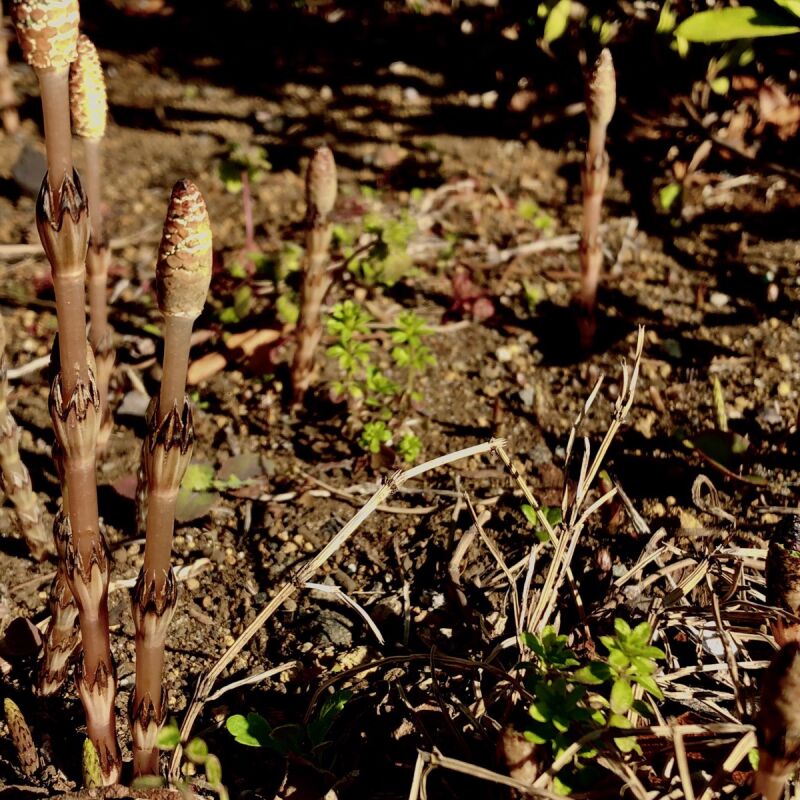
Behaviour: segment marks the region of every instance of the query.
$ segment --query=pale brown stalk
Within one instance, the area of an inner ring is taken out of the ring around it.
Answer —
[[[5,327],[0,317],[0,486],[14,506],[17,524],[20,532],[35,560],[42,561],[55,552],[52,539],[45,527],[38,497],[33,490],[29,472],[21,460],[19,451],[20,431],[8,408],[9,389],[6,371],[5,354]]]
[[[0,3],[0,121],[6,133],[13,134],[19,130],[19,118],[17,110],[17,100],[8,63],[8,47],[6,30],[2,27],[3,14],[2,3]]]
[[[582,173],[583,207],[583,218],[580,250],[581,282],[578,303],[580,314],[579,323],[581,343],[584,348],[591,347],[596,327],[595,311],[597,290],[602,269],[602,252],[603,242],[600,228],[604,195],[609,178],[609,163],[606,148],[606,132],[614,112],[616,103],[616,83],[613,62],[609,51],[604,49],[597,60],[588,81],[586,106],[589,123],[589,138]]]
[[[332,282],[332,277],[328,270],[332,225],[328,218],[335,204],[337,189],[336,165],[331,150],[324,146],[316,150],[309,164],[306,179],[306,250],[299,316],[296,335],[297,345],[292,366],[292,379],[294,404],[300,405],[314,377],[314,358],[322,333],[321,306]]]
[[[109,640],[107,596],[110,557],[99,527],[96,484],[95,453],[100,411],[94,361],[86,341],[85,266],[89,235],[87,202],[79,179],[72,166],[69,85],[69,68],[77,53],[79,13],[77,0],[13,0],[12,13],[23,54],[38,76],[42,98],[48,168],[36,205],[37,228],[52,271],[58,321],[60,369],[50,389],[50,413],[62,462],[66,517],[56,528],[63,575],[78,608],[83,652],[76,673],[77,688],[86,713],[88,733],[98,753],[104,782],[109,785],[118,782],[121,759],[116,739],[114,702],[116,681]]]
[[[769,800],[778,800],[783,794],[785,784],[800,762],[800,664],[800,643],[789,640],[774,657],[762,678],[761,704],[756,720],[756,725],[759,747],[759,766],[754,778],[753,790]]]
[[[192,326],[202,310],[210,283],[212,258],[210,223],[202,195],[190,181],[180,181],[173,190],[159,253],[156,275],[158,304],[165,320],[164,354],[161,390],[148,412],[148,434],[143,444],[141,465],[142,491],[146,490],[146,540],[143,566],[134,589],[132,609],[136,635],[136,679],[130,713],[133,744],[133,775],[151,775],[159,772],[158,731],[164,720],[166,706],[162,686],[166,633],[177,603],[177,588],[171,564],[171,553],[178,489],[191,457],[194,438],[191,407],[185,392]]]
[[[101,426],[98,438],[98,453],[105,449],[111,432],[112,420],[108,403],[108,387],[114,362],[113,331],[108,323],[107,283],[110,252],[103,225],[102,202],[102,142],[106,131],[107,103],[105,80],[97,51],[87,36],[80,35],[77,45],[77,57],[70,69],[70,96],[73,132],[84,141],[85,163],[85,184],[88,201],[91,236],[87,260],[87,277],[91,326],[89,336],[97,364],[97,380],[101,409]]]

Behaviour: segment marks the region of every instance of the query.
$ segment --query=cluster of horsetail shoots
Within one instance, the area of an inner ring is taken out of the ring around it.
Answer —
[[[105,135],[107,118],[107,101],[105,80],[101,64],[95,47],[88,37],[80,35],[77,45],[77,57],[70,68],[70,96],[73,133],[83,141],[85,157],[85,184],[89,207],[90,239],[87,257],[87,273],[90,319],[90,341],[97,364],[96,376],[101,406],[101,425],[98,437],[98,451],[103,452],[110,435],[112,422],[108,402],[108,387],[114,362],[113,333],[108,321],[107,283],[110,252],[103,224],[102,201],[102,142]]]
[[[292,380],[295,405],[300,405],[313,379],[315,353],[322,334],[321,306],[332,282],[331,274],[328,269],[332,226],[329,217],[335,204],[337,192],[337,175],[333,154],[328,147],[322,146],[316,150],[310,161],[306,177],[306,247],[305,266],[301,291],[301,301],[297,332],[297,345],[292,366]]]
[[[755,721],[759,745],[759,763],[752,788],[768,800],[776,800],[783,796],[786,781],[800,764],[800,638],[800,625],[779,623],[775,628],[775,638],[780,647],[762,678],[761,706]],[[781,521],[770,541],[765,570],[768,603],[797,617],[800,610],[800,516],[789,515]]]
[[[20,431],[8,408],[9,392],[5,359],[5,327],[0,317],[0,486],[13,505],[19,530],[28,547],[33,558],[37,561],[41,561],[54,552],[52,539],[45,526],[38,497],[33,490],[30,475],[19,454]]]
[[[0,3],[0,123],[7,134],[15,134],[19,128],[19,116],[17,110],[17,100],[8,63],[8,41],[6,32],[2,25],[3,14],[2,3]]]
[[[586,110],[589,123],[589,138],[582,171],[583,219],[580,252],[581,282],[578,300],[580,313],[579,330],[582,345],[585,349],[591,346],[596,328],[596,297],[602,269],[603,242],[600,228],[604,195],[609,177],[609,161],[606,149],[606,132],[614,113],[616,104],[616,80],[613,61],[609,50],[603,49],[594,65],[587,84]]]
[[[173,188],[158,256],[156,282],[158,306],[164,318],[164,349],[162,379],[159,395],[152,400],[148,415],[148,431],[142,447],[142,472],[146,486],[146,539],[144,561],[134,589],[132,607],[136,636],[136,678],[130,713],[133,745],[133,775],[158,775],[159,762],[158,731],[164,719],[166,704],[162,686],[166,633],[176,606],[177,588],[171,565],[171,552],[178,490],[191,457],[194,435],[191,406],[185,391],[192,327],[204,306],[211,278],[212,256],[211,230],[204,200],[196,186],[188,180],[181,180]]]
[[[116,737],[114,704],[116,680],[110,647],[107,598],[109,575],[109,553],[99,527],[96,481],[96,445],[101,413],[92,352],[86,341],[85,266],[89,236],[87,200],[72,162],[69,90],[69,68],[77,56],[79,13],[77,0],[14,0],[12,14],[23,54],[37,74],[41,92],[48,169],[37,200],[36,219],[39,235],[52,272],[58,323],[58,372],[50,388],[50,413],[56,436],[56,458],[61,461],[66,515],[56,527],[62,574],[77,606],[83,651],[76,670],[77,689],[86,713],[88,734],[98,753],[105,784],[112,784],[118,781],[121,761]]]

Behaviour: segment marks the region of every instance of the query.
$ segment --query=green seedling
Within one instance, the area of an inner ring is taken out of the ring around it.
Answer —
[[[388,217],[376,212],[367,214],[363,220],[363,231],[375,238],[372,246],[362,253],[356,254],[354,250],[344,250],[345,257],[349,259],[348,268],[355,277],[367,285],[377,285],[391,286],[410,272],[413,262],[408,250],[410,239],[417,229],[416,223],[406,210],[397,218]],[[337,238],[337,229],[334,229],[334,237]]]
[[[431,331],[424,322],[412,311],[405,311],[400,314],[391,333],[392,341],[395,345],[391,352],[392,359],[398,367],[406,371],[405,391],[406,396],[416,402],[420,402],[422,398],[420,394],[413,389],[417,376],[425,372],[428,366],[436,365],[436,360],[428,346],[423,343],[423,338],[429,335]]]
[[[368,312],[350,299],[334,306],[326,325],[328,334],[337,338],[336,343],[330,346],[327,351],[328,356],[337,360],[339,367],[343,374],[343,380],[334,382],[333,389],[339,395],[359,399],[364,397],[364,388],[363,375],[373,354],[373,343],[359,338],[367,335],[372,317]]]
[[[567,645],[567,637],[557,633],[550,625],[540,635],[524,634],[521,641],[532,654],[532,660],[525,665],[527,686],[535,698],[529,709],[530,721],[524,733],[528,740],[547,751],[552,759],[556,759],[579,738],[594,731],[599,733],[606,728],[631,728],[630,713],[646,714],[648,709],[645,703],[635,700],[634,686],[638,685],[645,694],[657,699],[664,698],[654,676],[657,670],[656,660],[664,657],[664,652],[650,644],[652,632],[649,623],[643,622],[632,629],[624,620],[616,619],[613,634],[599,638],[609,655],[582,666],[575,654]],[[579,750],[572,762],[554,778],[554,789],[562,795],[588,786],[596,777],[598,770],[595,760],[600,747],[588,744]],[[612,742],[621,753],[641,752],[635,737],[615,736]]]
[[[407,463],[412,464],[418,460],[422,450],[422,442],[414,433],[405,433],[400,439],[397,450],[402,459]]]
[[[391,433],[387,427],[385,422],[379,420],[366,423],[359,438],[359,443],[364,450],[373,454],[377,454],[380,452],[382,445],[388,443],[391,439]]]
[[[352,697],[352,692],[344,690],[333,693],[323,704],[314,718],[305,725],[291,724],[274,727],[259,714],[251,712],[245,716],[240,714],[230,716],[226,722],[226,728],[238,743],[245,746],[269,749],[281,756],[295,755],[321,766],[328,751],[332,742],[330,738],[331,729]]]
[[[222,769],[220,759],[210,752],[207,743],[201,738],[195,737],[187,743],[182,752],[181,774],[188,778],[197,774],[197,768],[202,766],[206,785],[218,796],[219,800],[228,800],[229,796],[227,789],[222,782]],[[171,719],[158,732],[158,746],[161,750],[170,751],[176,748],[180,742],[180,730],[175,720]],[[132,789],[154,789],[164,787],[167,782],[159,775],[149,775],[135,778],[131,785]],[[179,781],[176,786],[180,791],[191,794],[189,782]]]
[[[540,525],[538,517],[533,507],[527,504],[522,504],[521,509],[526,519],[534,528],[534,534],[540,542],[545,543],[549,541],[549,535],[546,529]],[[554,527],[562,522],[561,508],[545,506],[541,510],[551,527]]]

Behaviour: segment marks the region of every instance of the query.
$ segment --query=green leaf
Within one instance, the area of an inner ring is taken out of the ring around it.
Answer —
[[[573,675],[574,680],[579,683],[587,685],[599,685],[605,682],[611,678],[611,671],[608,665],[602,662],[596,661],[576,671]]]
[[[614,649],[609,652],[608,661],[609,666],[616,672],[624,672],[630,665],[630,659],[620,650]]]
[[[172,750],[180,743],[180,730],[175,720],[171,719],[158,731],[157,743],[159,748],[165,750]]]
[[[213,486],[214,478],[214,469],[211,464],[201,463],[197,463],[188,465],[183,479],[180,486],[190,491],[202,492],[210,490]]]
[[[614,623],[614,629],[616,634],[621,640],[630,636],[631,634],[631,629],[628,623],[624,619],[620,618],[615,618]]]
[[[299,318],[299,306],[295,301],[291,295],[287,293],[283,293],[277,298],[276,305],[276,309],[279,319],[285,324],[296,324]]]
[[[242,715],[233,715],[226,720],[226,728],[233,737],[237,743],[248,746],[256,747],[267,746],[272,740],[272,729],[268,722],[257,713],[249,713],[246,718]]]
[[[633,690],[631,685],[626,679],[618,679],[613,683],[610,696],[610,706],[613,713],[621,715],[626,713],[630,709],[633,702]]]
[[[205,772],[207,782],[213,787],[215,787],[222,783],[222,770],[221,763],[218,757],[212,754],[209,754],[205,762]]]
[[[307,727],[308,736],[312,746],[316,746],[324,741],[331,727],[346,705],[352,697],[352,692],[348,690],[336,691],[322,706],[316,719],[311,722]]]
[[[670,0],[667,0],[663,5],[661,9],[656,29],[656,33],[664,34],[672,32],[674,30],[677,20],[676,15],[672,8]]]
[[[526,740],[532,742],[532,743],[541,745],[547,743],[548,739],[532,730],[526,730],[523,735]]]
[[[244,319],[249,313],[252,303],[252,289],[246,284],[239,287],[234,294],[234,298],[233,309],[239,320]]]
[[[730,87],[730,79],[726,76],[720,76],[710,81],[709,85],[713,92],[718,95],[726,95]]]
[[[545,23],[543,35],[544,42],[549,44],[562,36],[566,31],[569,22],[571,6],[571,0],[559,0],[549,13]]]
[[[652,630],[649,622],[645,621],[638,624],[633,630],[631,634],[631,640],[636,643],[644,645],[648,644],[652,633]]]
[[[800,17],[800,0],[774,0],[777,4],[788,11],[796,17]]]
[[[785,14],[744,6],[702,11],[687,18],[677,27],[676,35],[691,42],[707,43],[722,42],[737,39],[784,35],[800,32],[800,26],[791,23],[790,19]]]
[[[204,764],[209,754],[208,747],[203,739],[196,737],[188,742],[184,750],[185,757],[196,764]]]
[[[636,675],[633,679],[634,681],[650,694],[657,699],[663,699],[663,695],[655,679],[649,675]]]
[[[748,751],[747,757],[750,765],[753,770],[758,770],[759,766],[760,756],[758,748],[755,747]]]

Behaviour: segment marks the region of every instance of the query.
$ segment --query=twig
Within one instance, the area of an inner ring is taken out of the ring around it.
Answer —
[[[370,499],[340,530],[325,547],[299,569],[294,576],[287,580],[272,599],[213,666],[199,681],[181,727],[181,742],[187,741],[195,721],[200,712],[215,681],[228,665],[286,600],[296,593],[334,553],[338,551],[350,537],[387,497],[407,481],[434,469],[470,457],[495,451],[506,442],[502,439],[494,439],[487,442],[447,454],[391,476],[386,481]],[[179,770],[182,748],[180,743],[173,752],[169,769],[170,776],[176,779],[179,775]]]

